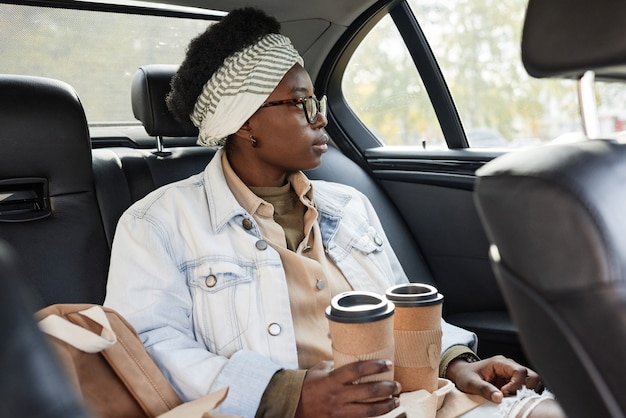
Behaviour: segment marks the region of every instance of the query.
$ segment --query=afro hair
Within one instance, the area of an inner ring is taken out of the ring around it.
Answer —
[[[263,11],[253,8],[240,8],[232,11],[217,23],[213,24],[203,33],[192,39],[187,49],[185,58],[171,81],[171,90],[166,99],[169,110],[180,123],[186,126],[193,126],[189,116],[192,112],[197,99],[206,83],[227,57],[255,43],[263,36],[274,33],[280,33],[280,24],[276,19],[267,15]]]

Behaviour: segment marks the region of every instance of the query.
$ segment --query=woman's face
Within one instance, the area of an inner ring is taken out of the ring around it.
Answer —
[[[321,155],[327,151],[328,138],[323,129],[328,124],[325,116],[320,113],[314,123],[309,124],[305,115],[302,104],[287,104],[260,108],[249,120],[248,124],[251,134],[257,142],[257,146],[248,152],[248,158],[253,157],[260,166],[255,168],[284,173],[315,168],[321,163]],[[279,84],[265,102],[300,98],[314,95],[313,85],[309,76],[304,68],[297,64],[288,71]]]

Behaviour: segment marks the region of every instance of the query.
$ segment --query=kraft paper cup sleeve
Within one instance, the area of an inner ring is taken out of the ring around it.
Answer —
[[[395,364],[400,367],[421,368],[428,367],[438,370],[440,358],[441,347],[442,329],[434,329],[421,331],[399,330],[394,330],[395,350]]]
[[[394,325],[395,354],[394,361],[395,379],[401,383],[403,390],[408,392],[423,389],[433,393],[437,388],[442,335],[441,324],[441,317],[443,297],[434,286],[418,283],[408,283],[389,288],[386,292],[386,297],[395,304]]]
[[[335,368],[358,361],[367,360],[387,359],[392,360],[394,355],[394,345],[393,342],[379,350],[357,354],[344,353],[344,352],[337,350],[333,345],[333,359],[335,364]],[[354,383],[360,383],[373,381],[390,380],[390,381],[394,379],[394,372],[393,369],[386,372],[367,376],[360,379]]]
[[[394,360],[395,352],[393,329],[393,314],[396,307],[381,295],[369,292],[350,291],[337,295],[331,300],[331,304],[326,310],[326,315],[329,321],[329,325],[333,351],[333,359],[335,363],[335,368],[357,361],[364,360],[383,359]],[[393,370],[383,373],[365,377],[359,381],[393,380]]]

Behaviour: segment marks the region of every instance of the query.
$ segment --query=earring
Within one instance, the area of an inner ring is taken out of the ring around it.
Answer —
[[[252,147],[257,147],[257,141],[253,136],[251,133],[250,136],[249,136]]]

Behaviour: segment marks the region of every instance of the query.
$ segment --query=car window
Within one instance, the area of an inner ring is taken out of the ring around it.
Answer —
[[[600,137],[610,137],[620,139],[623,143],[626,138],[626,85],[619,82],[596,82],[595,89],[597,101],[598,115],[598,128]]]
[[[0,4],[0,26],[2,30],[0,72],[5,73],[41,76],[65,81],[75,88],[83,104],[90,126],[138,124],[132,113],[130,97],[130,86],[132,77],[138,67],[147,64],[179,64],[183,59],[186,47],[190,39],[206,29],[211,22],[207,20],[81,10],[76,10],[18,5]]]
[[[451,93],[470,146],[480,148],[519,148],[545,143],[579,140],[582,135],[576,80],[532,79],[522,66],[520,41],[526,0],[487,0],[479,2],[471,0],[427,1],[409,0],[409,4],[432,49]],[[342,86],[345,99],[354,112],[384,146],[407,145],[430,149],[446,147],[439,124],[415,66],[401,37],[391,18],[387,15],[363,40],[348,64]],[[626,114],[623,86],[613,83],[596,83],[601,136],[609,136],[624,130]]]
[[[421,78],[405,45],[391,18],[388,14],[375,26],[360,44],[352,56],[346,68],[342,81],[342,90],[348,104],[354,112],[382,144],[390,146],[399,145],[418,145],[429,148],[446,146],[443,134]]]

